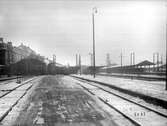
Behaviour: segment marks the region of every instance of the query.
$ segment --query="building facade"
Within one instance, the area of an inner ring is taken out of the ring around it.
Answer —
[[[22,44],[17,47],[13,46],[12,43],[13,42],[9,42],[5,43],[3,39],[4,38],[0,38],[0,65],[8,66],[9,65],[17,62],[23,59],[28,58],[32,58],[37,59],[43,61],[44,61],[44,57],[41,56],[36,54],[35,51],[34,51],[29,47]]]
[[[14,62],[14,56],[12,42],[10,42],[4,43],[3,38],[0,38],[0,65],[8,65]]]

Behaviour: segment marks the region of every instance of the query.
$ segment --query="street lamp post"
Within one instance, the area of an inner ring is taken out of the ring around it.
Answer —
[[[89,53],[90,57],[90,75],[92,75],[92,74],[93,70],[92,72],[93,64],[93,54],[91,53]]]
[[[93,76],[95,79],[95,70],[96,72],[95,63],[95,27],[94,18],[94,14],[97,13],[97,9],[95,8],[93,8],[92,16],[92,20],[93,32]]]
[[[167,15],[166,17],[166,46],[167,44]],[[166,83],[165,86],[165,90],[167,90],[167,82],[164,83]],[[167,11],[167,4],[165,5],[166,7],[166,13]],[[166,57],[167,55],[167,48],[166,50]]]

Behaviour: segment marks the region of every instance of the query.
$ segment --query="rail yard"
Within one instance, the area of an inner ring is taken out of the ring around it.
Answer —
[[[167,80],[166,71],[167,51],[166,47],[167,43],[167,0],[11,0],[0,0],[0,126],[167,126]]]
[[[31,125],[37,126],[42,125],[50,125],[48,126],[57,125],[64,125],[62,126],[71,125],[83,125],[83,126],[87,125],[92,126],[96,125],[107,126],[122,126],[122,124],[130,126],[166,126],[167,122],[167,111],[166,106],[158,104],[156,100],[162,100],[163,97],[165,97],[167,92],[166,93],[165,89],[163,94],[157,93],[160,97],[156,98],[151,102],[149,98],[149,93],[142,97],[138,96],[138,93],[134,94],[129,90],[126,91],[118,89],[108,85],[103,84],[97,81],[91,81],[92,77],[87,78],[89,76],[75,75],[70,76],[58,75],[47,75],[43,76],[30,77],[26,79],[20,83],[15,83],[18,81],[15,79],[13,80],[0,82],[0,121],[0,125],[11,126],[26,125],[30,126]],[[158,89],[156,86],[156,91],[160,90],[163,91],[162,87],[160,85]],[[143,80],[143,84],[151,85],[150,82],[144,81]],[[166,105],[167,99],[163,98],[164,103]],[[131,80],[126,78],[127,82]]]

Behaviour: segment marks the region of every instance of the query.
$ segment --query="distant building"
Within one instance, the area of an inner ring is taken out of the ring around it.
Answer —
[[[21,44],[21,45],[17,47],[19,49],[25,51],[23,52],[24,54],[23,55],[27,56],[32,55],[30,54],[36,55],[36,52],[29,47],[25,45],[22,43]]]
[[[20,46],[16,47],[14,47],[13,52],[15,56],[14,57],[14,63],[19,61],[25,58],[27,58],[31,56],[31,57],[36,56],[35,50],[34,52],[30,47],[29,47],[22,44]]]
[[[0,65],[8,65],[14,62],[14,58],[13,49],[12,42],[4,43],[3,38],[0,38]]]
[[[36,52],[29,47],[22,44],[20,46],[16,47],[12,45],[12,42],[7,42],[6,44],[3,40],[3,38],[0,38],[0,65],[9,65],[17,62],[23,59],[28,58],[32,58],[37,59],[41,61],[44,61],[45,59],[44,57],[39,55],[40,54],[36,54]]]

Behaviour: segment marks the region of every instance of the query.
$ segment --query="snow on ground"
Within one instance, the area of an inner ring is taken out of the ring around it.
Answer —
[[[76,76],[85,78],[98,81],[106,83],[117,86],[121,88],[127,89],[133,91],[144,94],[150,96],[154,97],[167,101],[167,91],[165,89],[165,82],[161,81],[148,81],[131,79],[123,78],[114,77],[102,76],[98,76],[97,74],[96,78],[92,78],[94,77],[90,75],[74,75]]]
[[[7,91],[12,90],[21,85],[23,84],[21,83],[16,83],[17,80],[15,79],[13,80],[9,80],[2,82],[0,82],[0,91]],[[31,77],[33,78],[27,77],[26,76],[23,82],[24,83],[26,83],[31,80],[37,78],[35,77]],[[1,92],[0,94],[1,96]]]
[[[106,91],[112,92],[118,95],[123,97],[132,101],[140,104],[148,107],[153,110],[157,111],[164,114],[165,115],[167,115],[167,109],[161,108],[163,107],[158,106],[148,103],[142,99],[141,99],[138,97],[134,97],[132,96],[121,92],[110,88],[102,85],[99,85],[95,83],[92,84],[102,88],[103,89],[108,90]]]
[[[27,89],[32,86],[32,87],[32,88],[36,86],[38,81],[40,81],[41,77],[36,78],[38,79],[33,80],[33,87],[32,84],[32,82],[30,82],[29,81],[35,78],[36,77],[29,79],[23,82],[26,84],[20,87],[6,95],[0,99],[0,118],[2,118],[5,114],[6,112],[10,111],[8,115],[4,118],[0,124],[0,126],[12,126],[12,124],[16,119],[16,118],[19,114],[21,110],[22,110],[24,106],[27,102],[28,95],[29,96],[32,92],[30,89],[28,92],[24,97],[24,98],[21,99],[15,107],[13,107],[12,107],[24,94],[27,90]],[[15,85],[17,85],[18,86],[17,82]],[[30,83],[27,83],[25,82],[29,82]],[[11,106],[12,108],[12,109],[11,111]],[[5,90],[4,92],[6,92]],[[8,89],[8,86],[7,87]]]
[[[121,73],[123,74],[119,73],[101,73],[103,72],[99,73],[102,74],[107,75],[105,74],[112,75],[118,75],[119,77],[119,75],[123,76],[127,76],[140,77],[149,77],[160,78],[164,77],[163,78],[167,77],[164,75],[156,75],[142,74],[125,74]]]
[[[109,116],[95,104],[95,101],[88,95],[83,91],[82,87],[76,84],[70,80],[70,77],[56,76],[47,76],[42,79],[42,81],[38,82],[38,86],[36,86],[32,92],[30,97],[25,101],[25,105],[22,101],[23,106],[19,106],[22,108],[20,109],[16,109],[14,108],[7,118],[4,119],[3,124],[6,125],[6,124],[21,125],[21,126],[26,125],[30,126],[31,125],[37,126],[42,125],[52,125],[73,126],[93,126],[97,125],[102,126],[116,126],[116,125],[112,120],[110,116]],[[18,115],[16,119],[13,114]],[[12,121],[14,117],[14,122],[13,120],[11,124],[10,118]],[[23,90],[18,90],[21,91]],[[18,113],[19,110],[19,115]]]
[[[157,114],[147,110],[148,109],[143,108],[120,98],[102,90],[94,86],[87,84],[88,83],[78,82],[82,85],[88,89],[92,92],[97,96],[108,102],[110,104],[115,107],[119,110],[124,113],[129,117],[134,119],[142,125],[147,126],[166,126],[167,122],[166,118],[158,115]]]
[[[61,81],[56,82],[57,80],[58,79],[50,78],[45,78],[43,81],[39,82],[39,80],[36,81],[37,84],[33,84],[36,85],[36,87],[33,89],[39,92],[40,91],[44,93],[44,94],[40,96],[47,96],[47,92],[44,91],[46,90],[50,91],[54,94],[56,94],[56,92],[60,92],[61,93],[57,96],[63,96],[62,99],[63,100],[65,94],[63,92],[59,91],[62,87],[63,89],[63,91],[69,91],[72,89],[73,91],[82,90],[81,86],[73,82],[78,82],[73,80],[76,80],[70,77],[65,76],[63,77],[62,77]],[[31,96],[33,96],[34,95],[31,91],[29,94],[25,96],[27,98],[23,98],[12,110],[7,117],[3,121],[0,125],[0,126],[3,125],[12,124],[14,121],[15,123],[16,118],[19,114],[21,111],[24,113],[28,112],[32,113],[32,108],[37,108],[33,106],[38,106],[34,104],[29,104],[29,101],[27,101],[28,97],[31,93]],[[96,78],[99,82],[101,78],[101,81],[111,82],[112,84],[116,84],[119,86],[126,87],[123,82],[129,83],[129,85],[140,85],[140,82],[143,82],[143,84],[147,85],[147,84],[159,91],[164,91],[162,87],[164,87],[161,85],[165,85],[161,82],[156,82],[150,83],[145,81],[133,80],[120,78],[108,77],[101,77],[99,76]],[[6,99],[5,99],[1,101],[2,103],[1,105],[2,109],[1,108],[0,114],[5,112],[4,111],[12,104],[9,104],[13,101],[9,101],[8,100],[13,97],[13,99],[10,99],[16,101],[15,97],[19,97],[19,94],[22,94],[23,90],[27,89],[30,86],[26,85],[24,86],[19,88],[15,93],[8,95],[7,95]],[[120,126],[125,125],[130,126],[129,122],[126,122],[125,124],[125,120],[117,113],[106,105],[102,103],[99,102],[101,101],[96,101],[101,107],[101,108],[110,113],[111,113],[110,119],[114,120],[114,122],[119,122],[116,124],[120,124]],[[37,117],[33,120],[37,120],[35,124],[39,124],[43,122],[39,116],[35,116]],[[10,86],[10,85],[7,84],[6,89],[12,88]],[[94,79],[90,76],[83,76],[90,79]],[[94,90],[97,88],[89,86],[90,89]],[[60,86],[56,86],[56,88],[53,88],[56,83],[60,84],[58,85]],[[70,95],[66,97],[71,97],[74,96],[70,94]],[[41,83],[42,86],[37,86],[40,83]],[[138,90],[137,86],[134,89]],[[35,103],[36,102],[40,99],[37,99],[38,100],[33,102]],[[157,85],[157,87],[152,86],[154,85]],[[139,91],[143,89],[141,87]],[[130,87],[131,86],[127,86],[129,89]],[[159,88],[160,89],[156,89],[158,86]],[[1,94],[2,94],[2,90],[0,93]],[[49,104],[51,104],[49,101],[48,99]],[[29,99],[31,100],[32,98],[32,97]],[[5,102],[6,100],[9,102]],[[28,107],[27,109],[24,107]],[[22,110],[26,110],[27,111],[24,111]],[[22,120],[25,121],[26,123],[26,120]],[[35,83],[34,80],[33,83]],[[3,88],[5,88],[4,85]],[[2,105],[3,103],[4,103],[4,105]],[[114,79],[109,79],[112,78]],[[31,81],[30,84],[31,86]],[[17,85],[19,84],[14,84]],[[161,86],[158,85],[160,84]],[[0,87],[1,89],[1,84]],[[53,89],[53,93],[52,91]]]
[[[12,82],[16,82],[16,79],[12,79],[14,80],[8,80],[0,82],[0,85],[2,85]]]
[[[94,94],[95,94],[101,98],[105,99],[109,102],[108,103],[114,106],[122,112],[124,113],[131,118],[135,119],[136,121],[141,123],[142,125],[147,126],[166,126],[167,122],[166,118],[164,116],[163,118],[152,112],[149,112],[148,110],[141,107],[135,105],[131,103],[121,99],[119,97],[112,95],[107,92],[105,92],[101,90],[92,90]]]
[[[15,123],[13,122],[17,120],[16,119],[19,115],[21,110],[23,110],[28,101],[28,99],[30,96],[31,94],[32,96],[32,92],[38,84],[38,83],[41,79],[40,76],[39,78],[33,81],[33,85],[31,89],[32,90],[28,90],[27,94],[22,98],[14,108],[13,107],[10,113],[9,111],[9,113],[0,124],[0,126],[14,126],[11,124]],[[0,100],[2,100],[2,102],[7,100],[9,101],[4,103],[8,104],[7,103],[9,104],[7,105],[12,105],[18,98],[18,96],[16,100],[15,94],[19,94],[18,95],[22,92],[22,93],[26,91],[22,91],[25,89],[25,90],[31,85],[31,81],[30,84],[26,85],[22,87],[18,87],[20,88],[13,94],[8,95],[11,97],[7,97],[6,100],[4,98]],[[5,106],[8,108],[5,110],[9,109],[10,106]],[[0,113],[1,112],[0,114],[2,114],[3,111],[1,109]],[[0,104],[1,107],[3,105],[1,104]],[[13,96],[13,97],[10,96],[14,95]]]
[[[20,84],[22,83],[18,84],[15,82],[10,82],[12,83],[4,84],[5,85],[0,85],[0,90],[2,91],[6,91],[11,90],[15,88],[20,85],[22,85]]]

